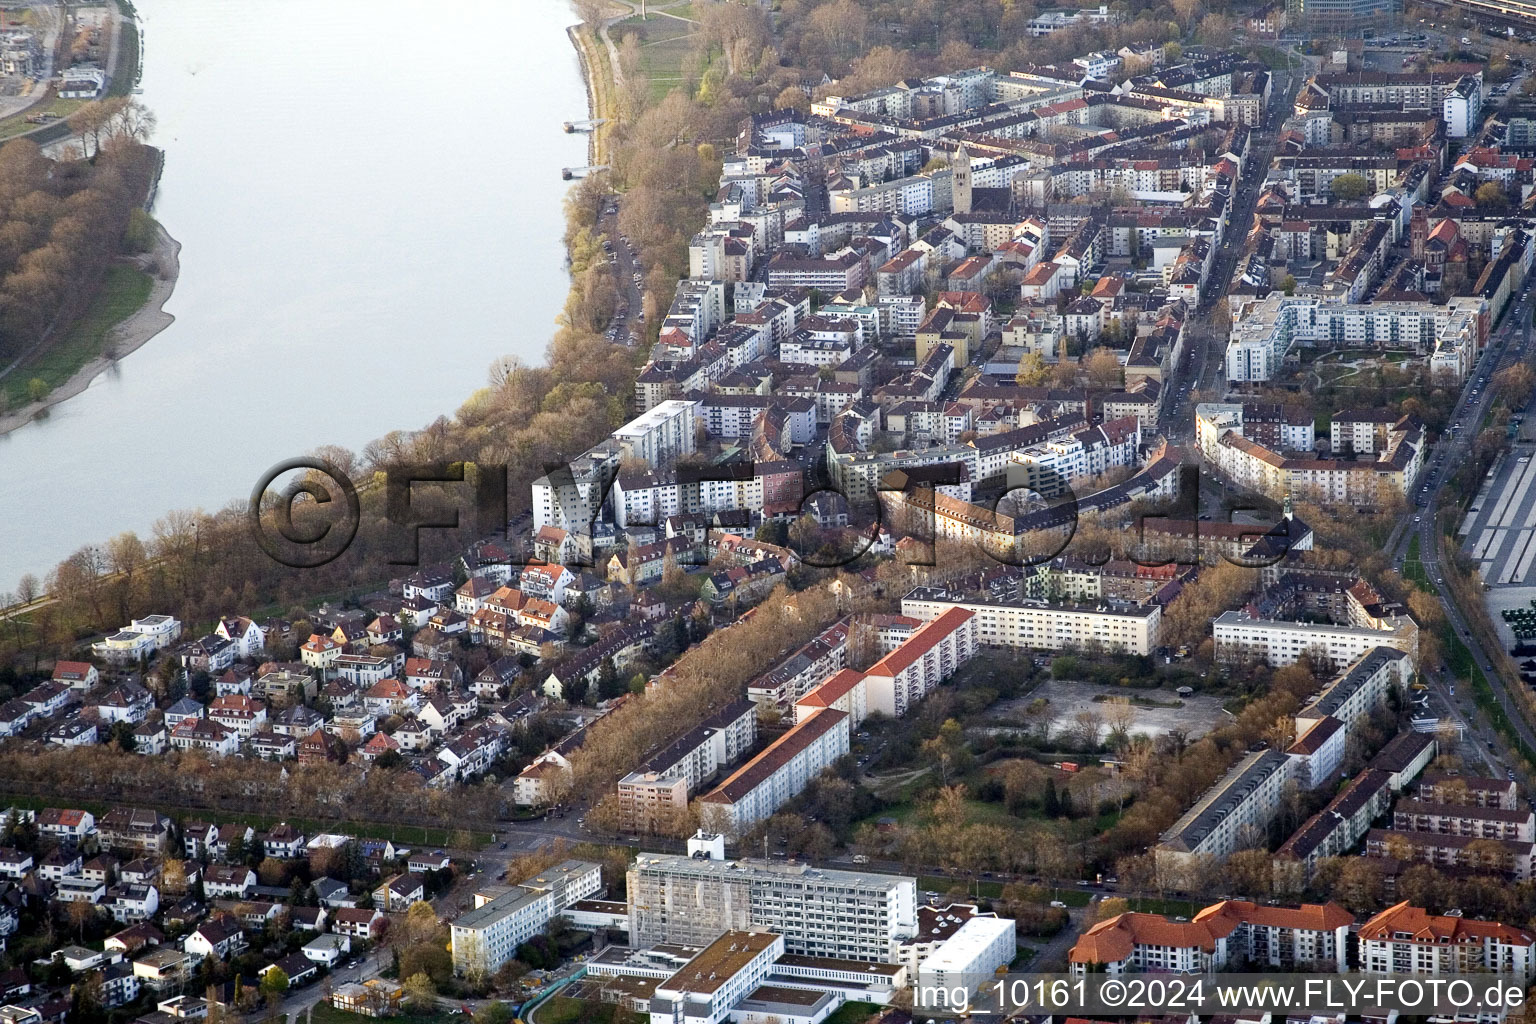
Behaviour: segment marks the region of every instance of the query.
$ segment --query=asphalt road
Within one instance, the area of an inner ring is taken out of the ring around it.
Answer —
[[[1442,537],[1433,511],[1453,469],[1468,461],[1477,431],[1493,400],[1487,382],[1507,357],[1520,358],[1530,352],[1532,301],[1529,288],[1515,299],[1490,344],[1471,373],[1449,421],[1447,430],[1429,454],[1423,487],[1429,488],[1413,496],[1416,503],[1405,513],[1386,546],[1393,552],[1394,565],[1401,571],[1412,537],[1419,538],[1420,561],[1445,610],[1449,621],[1487,677],[1495,695],[1523,741],[1536,747],[1536,734],[1519,711],[1512,706],[1505,680],[1493,670],[1490,655],[1470,630],[1444,583],[1440,567]],[[1471,708],[1471,694],[1451,695],[1454,682],[1442,671],[1431,671],[1425,677],[1450,705]],[[1507,763],[1514,763],[1502,738],[1488,730],[1478,732],[1481,739],[1504,755]],[[1455,425],[1454,437],[1448,427]]]
[[[1229,206],[1229,220],[1201,293],[1206,296],[1192,317],[1187,332],[1188,346],[1181,369],[1170,386],[1176,389],[1166,416],[1168,438],[1176,444],[1188,445],[1194,436],[1193,394],[1197,390],[1213,391],[1223,387],[1225,350],[1229,333],[1219,328],[1215,313],[1218,304],[1225,303],[1238,255],[1252,227],[1256,203],[1278,140],[1278,127],[1290,112],[1301,78],[1290,71],[1274,71],[1270,102],[1263,122],[1251,134],[1249,152]]]

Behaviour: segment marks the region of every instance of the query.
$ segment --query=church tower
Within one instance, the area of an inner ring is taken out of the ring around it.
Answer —
[[[954,157],[952,183],[954,213],[959,214],[967,214],[972,212],[972,174],[970,157],[966,149],[961,145]]]

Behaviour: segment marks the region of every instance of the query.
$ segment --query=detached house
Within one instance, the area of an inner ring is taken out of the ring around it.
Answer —
[[[132,733],[135,753],[147,756],[157,756],[165,753],[169,745],[168,740],[169,734],[162,718],[153,717],[136,726]]]
[[[89,701],[86,706],[94,711],[98,719],[105,723],[127,722],[133,724],[143,722],[154,705],[153,698],[143,687],[129,683],[124,683],[110,688],[99,696]]]
[[[184,720],[189,718],[198,719],[205,717],[205,707],[197,701],[189,697],[182,697],[164,711],[163,718],[167,729],[173,730]]]
[[[201,670],[212,674],[220,672],[230,667],[236,659],[238,651],[237,646],[224,638],[210,634],[181,648],[179,655],[182,666],[190,670]]]
[[[80,693],[85,693],[95,688],[100,682],[99,672],[94,666],[86,662],[70,661],[61,661],[56,663],[51,680]]]
[[[380,732],[373,735],[361,746],[356,751],[356,756],[365,761],[371,762],[386,753],[399,753],[401,749],[401,744],[388,734]]]
[[[343,652],[343,646],[330,637],[317,634],[312,634],[307,642],[300,647],[300,656],[302,663],[306,666],[329,674],[331,667]]]
[[[40,879],[57,884],[65,878],[79,875],[82,868],[82,857],[77,850],[59,847],[46,854],[37,868],[36,874]]]
[[[203,880],[204,894],[210,898],[221,898],[244,899],[253,893],[257,884],[257,877],[254,871],[245,865],[211,865],[206,868]]]
[[[216,721],[190,718],[182,721],[170,734],[170,746],[185,750],[201,750],[213,756],[228,756],[235,753],[239,746],[239,735]]]
[[[403,631],[399,622],[393,615],[387,613],[379,616],[369,623],[365,630],[370,646],[397,643],[403,639]]]
[[[478,710],[478,702],[472,697],[465,694],[438,693],[427,700],[418,713],[420,720],[430,728],[441,734],[453,733],[461,724],[471,718]]]
[[[374,930],[380,927],[385,921],[384,913],[375,908],[352,908],[342,907],[337,909],[332,922],[332,929],[334,933],[360,939],[368,939],[372,937]]]
[[[185,822],[182,829],[184,858],[194,860],[199,860],[211,855],[218,841],[219,829],[213,823],[193,820]]]
[[[96,831],[96,822],[94,816],[88,811],[73,809],[46,808],[36,814],[35,823],[39,832],[54,839],[65,846],[77,846]]]
[[[365,691],[362,698],[363,706],[374,714],[404,714],[412,712],[419,699],[412,690],[398,679],[389,678],[380,681]]]
[[[51,717],[62,711],[71,701],[71,688],[66,683],[50,680],[33,688],[18,699],[32,709],[34,717],[42,718]]]
[[[271,730],[277,734],[296,739],[306,737],[324,725],[324,717],[312,708],[300,704],[296,704],[279,712],[271,717]]]
[[[213,680],[215,696],[224,696],[236,694],[250,695],[253,687],[253,673],[249,665],[237,665],[231,666]]]
[[[284,821],[273,827],[263,838],[263,849],[266,856],[279,859],[293,859],[303,855],[305,838],[303,833]]]
[[[242,740],[248,739],[255,732],[265,727],[267,720],[267,710],[264,702],[242,695],[233,695],[214,699],[208,707],[208,718],[230,729]]]
[[[419,657],[407,657],[403,675],[404,681],[411,689],[434,691],[442,690],[460,685],[463,678],[462,673],[456,664],[450,660]]]
[[[195,957],[225,959],[242,951],[246,947],[242,928],[238,920],[229,914],[217,914],[201,925],[184,940],[183,945],[185,952]]]
[[[102,845],[119,852],[126,852],[163,857],[169,848],[171,835],[171,820],[151,809],[129,808],[114,808],[99,821],[97,828],[99,841]]]
[[[412,903],[425,899],[425,877],[412,871],[391,878],[379,886],[374,892],[374,905],[385,912],[403,912],[409,908]]]
[[[248,618],[240,616],[222,618],[215,630],[215,635],[229,641],[235,646],[237,658],[243,659],[256,657],[265,651],[265,632],[263,628]]]

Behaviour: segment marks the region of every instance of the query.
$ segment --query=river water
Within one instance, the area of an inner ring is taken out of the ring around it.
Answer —
[[[356,449],[393,428],[412,429],[456,408],[483,381],[491,360],[508,352],[539,362],[568,285],[563,259],[560,167],[586,163],[586,136],[564,134],[560,121],[587,116],[579,62],[563,28],[575,20],[564,0],[468,0],[447,4],[376,0],[137,0],[145,40],[142,100],[159,116],[156,142],[168,155],[154,213],[181,244],[179,281],[167,307],[176,322],[46,417],[0,438],[0,594],[27,572],[42,573],[80,546],[131,529],[141,533],[171,508],[216,508],[245,497],[267,466],[331,442]]]

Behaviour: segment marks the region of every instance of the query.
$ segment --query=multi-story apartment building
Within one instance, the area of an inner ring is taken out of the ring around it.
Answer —
[[[660,404],[615,430],[611,436],[620,445],[625,457],[643,460],[652,467],[666,466],[695,450],[695,428],[698,406],[698,402],[683,400],[670,400]]]
[[[732,703],[649,758],[637,770],[620,779],[617,789],[620,810],[626,831],[651,831],[673,814],[685,812],[690,795],[722,768],[737,761],[751,749],[756,737],[757,705],[745,698]]]
[[[925,624],[895,650],[888,654],[865,673],[865,698],[869,710],[900,718],[941,682],[974,656],[978,641],[977,618],[973,612],[961,607],[952,607]]]
[[[1434,773],[1424,773],[1417,791],[1417,800],[1428,803],[1443,803],[1512,810],[1519,806],[1518,786],[1514,780]]]
[[[1195,408],[1197,448],[1208,462],[1217,458],[1217,444],[1222,436],[1229,432],[1276,450],[1293,451],[1311,451],[1315,443],[1314,420],[1304,409],[1255,403],[1200,403]]]
[[[752,860],[732,861],[694,856],[641,853],[628,870],[630,943],[637,947],[663,943],[706,944],[728,929],[762,928],[782,935],[788,953],[885,963],[897,963],[897,947],[915,933],[917,908],[916,878],[908,876],[824,869],[802,864]]]
[[[1305,770],[1294,773],[1304,788],[1315,789],[1331,779],[1341,760],[1351,731],[1361,718],[1386,703],[1390,693],[1403,687],[1409,682],[1413,669],[1408,655],[1391,647],[1375,647],[1357,659],[1325,686],[1318,695],[1296,714],[1294,723],[1297,742],[1287,753],[1305,761]]]
[[[844,712],[848,716],[846,722],[850,730],[857,730],[868,714],[868,678],[865,674],[852,669],[841,669],[812,689],[795,703],[794,710],[796,723],[803,722],[821,710],[829,708]]]
[[[1309,881],[1319,861],[1325,858],[1340,856],[1352,849],[1390,805],[1394,791],[1389,772],[1376,768],[1369,768],[1352,779],[1324,809],[1309,819],[1276,852],[1276,861],[1299,863],[1303,882]]]
[[[1079,606],[1028,600],[997,603],[961,600],[935,588],[919,587],[903,598],[901,614],[931,622],[952,608],[962,608],[975,614],[976,639],[981,645],[1021,647],[1052,650],[1067,649],[1099,649],[1146,655],[1156,646],[1161,619],[1160,605],[1132,605],[1109,602]]]
[[[1405,830],[1371,829],[1366,836],[1366,855],[1402,861],[1420,860],[1438,867],[1501,875],[1518,883],[1533,877],[1533,858],[1536,848],[1531,842]]]
[[[810,716],[796,725],[700,799],[705,828],[739,836],[801,792],[811,780],[849,750],[850,733],[845,712],[827,709]]]
[[[1286,296],[1278,290],[1234,312],[1232,331],[1226,354],[1228,379],[1236,383],[1270,380],[1279,370],[1293,344],[1338,347],[1379,347],[1410,348],[1420,355],[1431,355],[1434,369],[1452,373],[1457,380],[1464,376],[1484,343],[1488,332],[1487,301],[1478,296],[1455,297],[1443,306],[1422,302],[1387,301],[1354,305],[1315,296]]]
[[[1237,850],[1256,845],[1262,846],[1270,823],[1281,808],[1284,789],[1290,778],[1290,760],[1280,751],[1268,749],[1250,753],[1236,764],[1163,834],[1154,851],[1159,873],[1170,872],[1170,877],[1213,860],[1221,860]]]
[[[1203,973],[1230,967],[1301,969],[1345,971],[1347,964],[1347,939],[1354,917],[1337,903],[1305,904],[1298,907],[1263,905],[1241,900],[1224,900],[1203,909],[1188,921],[1173,921],[1155,914],[1125,913],[1095,925],[1081,936],[1068,955],[1072,972],[1080,975],[1096,968],[1112,974],[1140,971]]]
[[[1411,618],[1403,614],[1380,622],[1379,626],[1318,623],[1255,618],[1243,611],[1228,610],[1212,621],[1217,659],[1228,663],[1252,658],[1262,660],[1274,667],[1283,667],[1294,663],[1305,654],[1323,658],[1337,669],[1346,666],[1378,647],[1390,647],[1402,652],[1413,666],[1417,650],[1418,628]]]
[[[476,898],[476,907],[450,923],[451,947],[455,973],[462,975],[473,973],[491,974],[514,956],[517,946],[542,932],[552,918],[566,908],[601,891],[602,887],[601,865],[569,859],[491,899]]]
[[[1011,454],[1008,475],[1009,486],[1027,486],[1049,499],[1056,497],[1065,491],[1070,484],[1097,476],[1116,468],[1137,465],[1141,447],[1140,421],[1134,417],[1123,417],[1099,425],[1082,428],[1061,439],[1047,441]]]
[[[1536,840],[1536,813],[1528,809],[1505,809],[1443,803],[1431,803],[1404,799],[1393,807],[1393,829],[1465,837],[1516,841],[1530,843]]]
[[[1531,979],[1536,938],[1525,931],[1502,923],[1467,919],[1458,915],[1433,915],[1404,901],[1380,912],[1363,923],[1358,930],[1358,969],[1368,974],[1461,974],[1489,972],[1512,975],[1524,981]]]
[[[747,694],[749,699],[760,706],[769,707],[785,712],[815,687],[845,666],[851,620],[842,618],[763,675],[749,683]]]

